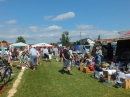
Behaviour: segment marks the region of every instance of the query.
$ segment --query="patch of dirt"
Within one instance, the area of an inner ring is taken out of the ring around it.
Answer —
[[[19,84],[21,79],[24,72],[24,68],[23,71],[22,69],[20,73],[19,73],[17,78],[13,84],[12,89],[9,90],[8,95],[7,97],[11,97],[14,96],[14,95],[17,91],[18,84]]]

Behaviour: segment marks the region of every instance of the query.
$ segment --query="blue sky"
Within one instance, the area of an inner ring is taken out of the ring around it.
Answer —
[[[128,30],[130,30],[130,13],[129,9],[130,9],[129,3],[130,5],[130,0],[0,0],[0,41],[5,40],[9,42],[15,43],[17,38],[20,36],[23,36],[27,43],[31,43],[36,44],[34,43],[48,42],[46,43],[54,42],[58,42],[61,37],[61,35],[63,31],[67,31],[69,32],[69,36],[72,42],[76,41],[80,39],[80,31],[81,33],[81,38],[87,38],[96,39],[100,34],[101,38],[102,39],[107,38],[117,38],[119,37],[118,32]]]

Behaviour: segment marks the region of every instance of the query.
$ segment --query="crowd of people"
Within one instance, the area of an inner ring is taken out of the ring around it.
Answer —
[[[70,45],[66,45],[66,47],[46,47],[46,46],[39,48],[41,47],[35,47],[30,45],[29,48],[25,47],[9,49],[8,48],[5,54],[7,58],[8,62],[12,68],[13,64],[13,61],[17,61],[21,64],[25,64],[23,65],[27,68],[25,69],[30,68],[34,71],[38,68],[36,67],[41,64],[41,56],[45,62],[51,62],[52,56],[54,56],[56,62],[63,62],[60,64],[64,64],[61,66],[61,70],[58,71],[62,74],[64,74],[65,73],[69,75],[74,75],[71,73],[72,67],[74,65],[79,67],[80,70],[82,64],[80,63],[84,63],[86,68],[87,65],[91,71],[94,71],[93,76],[95,76],[95,71],[103,71],[104,69],[103,65],[107,63],[107,67],[106,65],[105,68],[110,69],[110,70],[114,68],[116,62],[117,64],[118,60],[118,56],[117,58],[113,53],[113,48],[111,45],[111,43],[108,43],[107,46],[100,45],[96,46],[95,53],[96,54],[92,55],[87,52],[83,54],[76,52],[74,53],[72,48]],[[130,66],[129,69],[126,69],[126,66],[123,72],[126,73],[128,73],[130,70]],[[103,48],[107,49],[106,50],[106,55],[103,55]],[[104,75],[100,76],[101,79],[100,80],[104,78]],[[119,67],[117,72],[120,72]],[[106,63],[103,63],[104,62]],[[94,68],[91,68],[92,67]],[[117,71],[117,68],[116,69]]]
[[[72,75],[70,72],[72,70],[72,66],[74,65],[78,65],[82,62],[84,61],[84,62],[89,60],[91,56],[91,58],[93,57],[95,64],[99,64],[99,66],[104,58],[110,61],[113,59],[113,51],[112,47],[110,43],[107,43],[109,44],[105,47],[107,50],[107,55],[105,56],[103,56],[102,51],[102,47],[101,45],[96,47],[95,55],[93,56],[92,56],[88,53],[82,54],[75,53],[74,55],[72,52],[72,48],[68,45],[66,45],[66,48],[60,47],[52,47],[54,48],[48,47],[44,47],[40,48],[31,46],[28,47],[30,48],[25,47],[9,49],[7,49],[6,54],[7,56],[8,54],[8,61],[12,67],[13,61],[11,60],[18,61],[19,61],[20,64],[26,64],[26,68],[30,68],[31,66],[32,70],[36,70],[37,65],[41,64],[40,56],[42,56],[42,59],[43,57],[45,61],[51,62],[51,58],[54,54],[54,56],[56,60],[56,62],[63,62],[63,66],[61,70],[59,71],[63,74],[65,73],[65,69],[67,69],[67,74]]]
[[[41,64],[41,59],[40,61],[41,57],[40,59],[41,56],[46,62],[51,62],[51,58],[54,54],[54,56],[57,62],[63,62],[63,59],[64,61],[67,53],[67,51],[64,56],[63,58],[63,56],[64,48],[62,47],[57,48],[59,47],[50,48],[52,47],[44,47],[40,48],[38,47],[34,47],[30,45],[29,48],[25,47],[17,48],[8,48],[4,55],[7,58],[8,62],[12,68],[13,62],[14,61],[18,61],[20,65],[24,65],[27,68],[31,68],[32,70],[36,70],[37,65]],[[3,57],[2,55],[1,57]],[[71,52],[72,54],[72,51]]]

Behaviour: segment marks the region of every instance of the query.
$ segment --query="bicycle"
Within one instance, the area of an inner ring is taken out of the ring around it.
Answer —
[[[11,75],[12,71],[11,67],[8,62],[8,61],[4,59],[5,60],[1,59],[2,64],[0,64],[0,83],[2,83],[3,81],[4,85],[8,85],[7,84],[10,80]]]

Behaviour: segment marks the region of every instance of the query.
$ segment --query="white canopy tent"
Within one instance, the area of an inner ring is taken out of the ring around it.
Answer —
[[[40,43],[32,45],[34,47],[52,47],[54,46],[46,43]]]
[[[16,48],[14,47],[18,48],[23,47],[27,47],[29,50],[29,45],[21,42],[17,43],[15,43],[10,45],[11,48]]]

